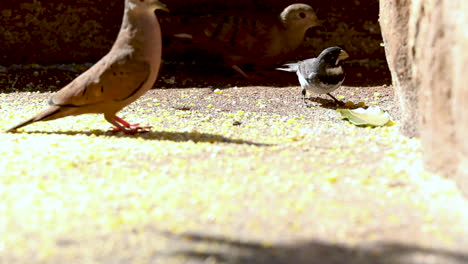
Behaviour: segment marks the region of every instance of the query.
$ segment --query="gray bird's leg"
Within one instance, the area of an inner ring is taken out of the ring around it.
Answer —
[[[307,107],[311,107],[315,106],[313,104],[309,103],[306,102],[306,89],[304,88],[302,88],[301,92],[302,96],[302,100],[303,104]]]
[[[345,104],[343,102],[337,99],[332,95],[329,93],[326,94],[331,97],[337,104],[341,105]]]
[[[302,96],[302,100],[305,105],[307,105],[306,100],[305,102],[306,98],[306,89],[302,88],[301,92]]]

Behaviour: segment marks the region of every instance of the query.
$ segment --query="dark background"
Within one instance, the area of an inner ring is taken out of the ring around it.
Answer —
[[[43,0],[0,1],[0,38],[1,48],[0,59],[2,83],[15,81],[15,86],[19,89],[29,83],[35,85],[39,78],[43,88],[56,89],[57,80],[66,81],[75,77],[84,67],[55,67],[56,64],[73,64],[94,63],[107,53],[115,38],[120,26],[123,9],[123,1],[99,1],[83,0],[73,1]],[[261,0],[238,0],[234,1],[204,0],[195,1],[185,0],[164,0],[171,12],[156,11],[161,24],[164,41],[163,52],[163,64],[160,76],[155,86],[162,87],[193,87],[210,85],[224,87],[235,85],[267,85],[271,86],[296,85],[297,81],[294,74],[273,71],[262,78],[246,80],[236,75],[231,69],[219,67],[223,63],[218,57],[199,50],[194,50],[185,42],[171,40],[169,33],[184,23],[184,18],[208,14],[227,15],[237,12],[254,16],[260,12],[277,16],[285,6],[299,1]],[[311,1],[301,1],[312,6],[323,26],[311,29],[307,33],[298,56],[290,60],[305,59],[316,55],[326,47],[338,45],[345,49],[351,56],[346,62],[347,77],[344,85],[378,85],[391,83],[385,57],[378,20],[379,0],[360,1],[345,0]]]

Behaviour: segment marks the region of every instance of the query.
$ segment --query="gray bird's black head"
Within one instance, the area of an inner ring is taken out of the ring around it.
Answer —
[[[345,51],[339,47],[334,46],[336,47],[330,47],[322,51],[318,57],[319,61],[320,61],[332,66],[338,66],[342,60],[343,60],[349,57],[349,56],[346,51]]]

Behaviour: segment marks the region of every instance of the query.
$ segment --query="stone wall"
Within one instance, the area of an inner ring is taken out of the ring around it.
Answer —
[[[418,86],[414,86],[412,78],[411,59],[409,55],[408,42],[409,27],[408,26],[410,14],[410,4],[411,0],[380,0],[380,13],[379,20],[381,28],[387,60],[392,77],[392,82],[401,113],[400,121],[402,133],[407,136],[414,137],[419,135],[418,94]]]
[[[420,87],[420,103],[422,120],[421,127],[421,135],[424,147],[426,164],[430,168],[455,179],[467,195],[468,193],[468,142],[466,138],[468,134],[468,112],[466,108],[468,104],[468,85],[464,78],[468,72],[468,32],[466,28],[468,24],[468,2],[464,0],[413,0],[412,7],[412,16],[410,20],[410,53],[414,61],[413,71],[415,84]]]
[[[403,127],[420,134],[422,139],[426,166],[433,171],[441,173],[456,181],[464,193],[468,195],[468,141],[466,137],[468,133],[468,112],[465,107],[468,103],[468,86],[464,77],[468,72],[468,32],[466,28],[468,21],[468,2],[464,0],[381,0],[381,26],[385,41],[387,56],[396,92],[402,106],[403,116],[407,117]]]

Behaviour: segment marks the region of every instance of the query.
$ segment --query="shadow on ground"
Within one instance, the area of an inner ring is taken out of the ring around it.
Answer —
[[[185,142],[192,141],[196,143],[218,143],[239,144],[243,144],[260,147],[263,146],[272,146],[269,144],[259,143],[251,141],[238,139],[233,139],[219,135],[207,133],[193,132],[177,132],[155,131],[151,131],[130,135],[132,134],[125,134],[121,132],[116,132],[100,130],[94,130],[90,131],[35,131],[13,132],[10,133],[22,134],[21,133],[27,134],[60,135],[84,135],[89,136],[93,135],[98,136],[107,136],[123,138],[139,138],[147,140],[155,140],[164,141],[164,140],[176,142]]]
[[[173,240],[184,241],[184,246],[157,258],[180,257],[189,260],[189,263],[206,263],[210,260],[216,263],[245,264],[360,264],[420,264],[425,263],[464,264],[468,263],[468,254],[401,244],[395,243],[375,243],[363,246],[351,247],[319,241],[309,241],[292,244],[267,246],[254,242],[234,240],[228,238],[195,233],[189,233],[177,235],[169,232],[163,234]]]

